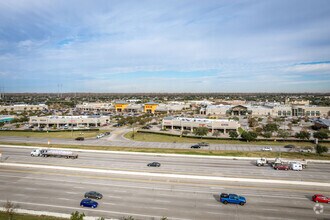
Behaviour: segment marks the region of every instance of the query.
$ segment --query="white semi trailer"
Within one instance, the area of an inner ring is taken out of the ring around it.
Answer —
[[[31,152],[31,156],[48,157],[62,157],[67,158],[76,159],[78,158],[78,154],[71,151],[64,150],[50,149],[36,149]]]

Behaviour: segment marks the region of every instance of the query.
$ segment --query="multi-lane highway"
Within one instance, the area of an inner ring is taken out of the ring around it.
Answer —
[[[79,152],[79,158],[75,160],[58,158],[42,158],[29,156],[32,149],[4,147],[0,147],[3,159],[0,168],[0,183],[1,203],[7,199],[18,203],[21,208],[28,209],[67,213],[77,210],[93,216],[115,217],[132,216],[136,219],[158,219],[162,216],[166,216],[170,219],[330,219],[330,204],[324,204],[323,214],[316,214],[313,209],[315,204],[311,201],[311,196],[315,193],[330,194],[330,164],[309,164],[308,168],[300,172],[288,171],[276,171],[268,167],[256,167],[251,160],[232,160],[209,158],[198,158],[142,155],[136,154],[122,154]],[[101,192],[105,196],[100,202],[100,206],[95,210],[78,207],[85,191],[94,190]],[[224,205],[219,202],[219,192],[227,192],[241,194],[247,198],[246,206]],[[146,167],[147,163],[157,161],[161,163],[160,168]],[[299,184],[306,182],[317,182],[318,186]],[[225,180],[215,180],[210,177],[218,177],[229,178]],[[269,180],[265,183],[256,182],[260,180]],[[190,178],[183,178],[187,174]],[[179,177],[170,176],[174,174]],[[196,177],[206,177],[201,179]]]

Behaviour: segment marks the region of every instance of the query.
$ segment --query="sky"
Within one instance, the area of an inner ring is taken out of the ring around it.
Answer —
[[[247,1],[195,0],[117,0],[11,0],[0,2],[0,91],[11,92],[86,92],[134,93],[147,92],[271,92],[330,92],[330,0],[251,0]]]

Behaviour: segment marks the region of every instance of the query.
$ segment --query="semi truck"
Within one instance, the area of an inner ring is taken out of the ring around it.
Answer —
[[[269,160],[265,158],[261,158],[256,161],[256,165],[259,166],[271,165],[273,167],[285,164],[300,164],[302,168],[306,168],[307,166],[307,161],[303,159],[304,160],[285,160],[280,158],[276,158],[273,160]]]
[[[69,159],[69,158],[73,159],[77,159],[78,158],[78,154],[71,151],[64,150],[52,149],[36,149],[31,152],[31,156],[48,157],[63,157]]]

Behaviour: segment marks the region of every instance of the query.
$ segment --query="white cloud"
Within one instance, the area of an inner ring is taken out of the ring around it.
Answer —
[[[318,63],[314,64],[305,64],[295,65],[290,67],[285,70],[289,72],[306,73],[330,73],[330,63]]]

